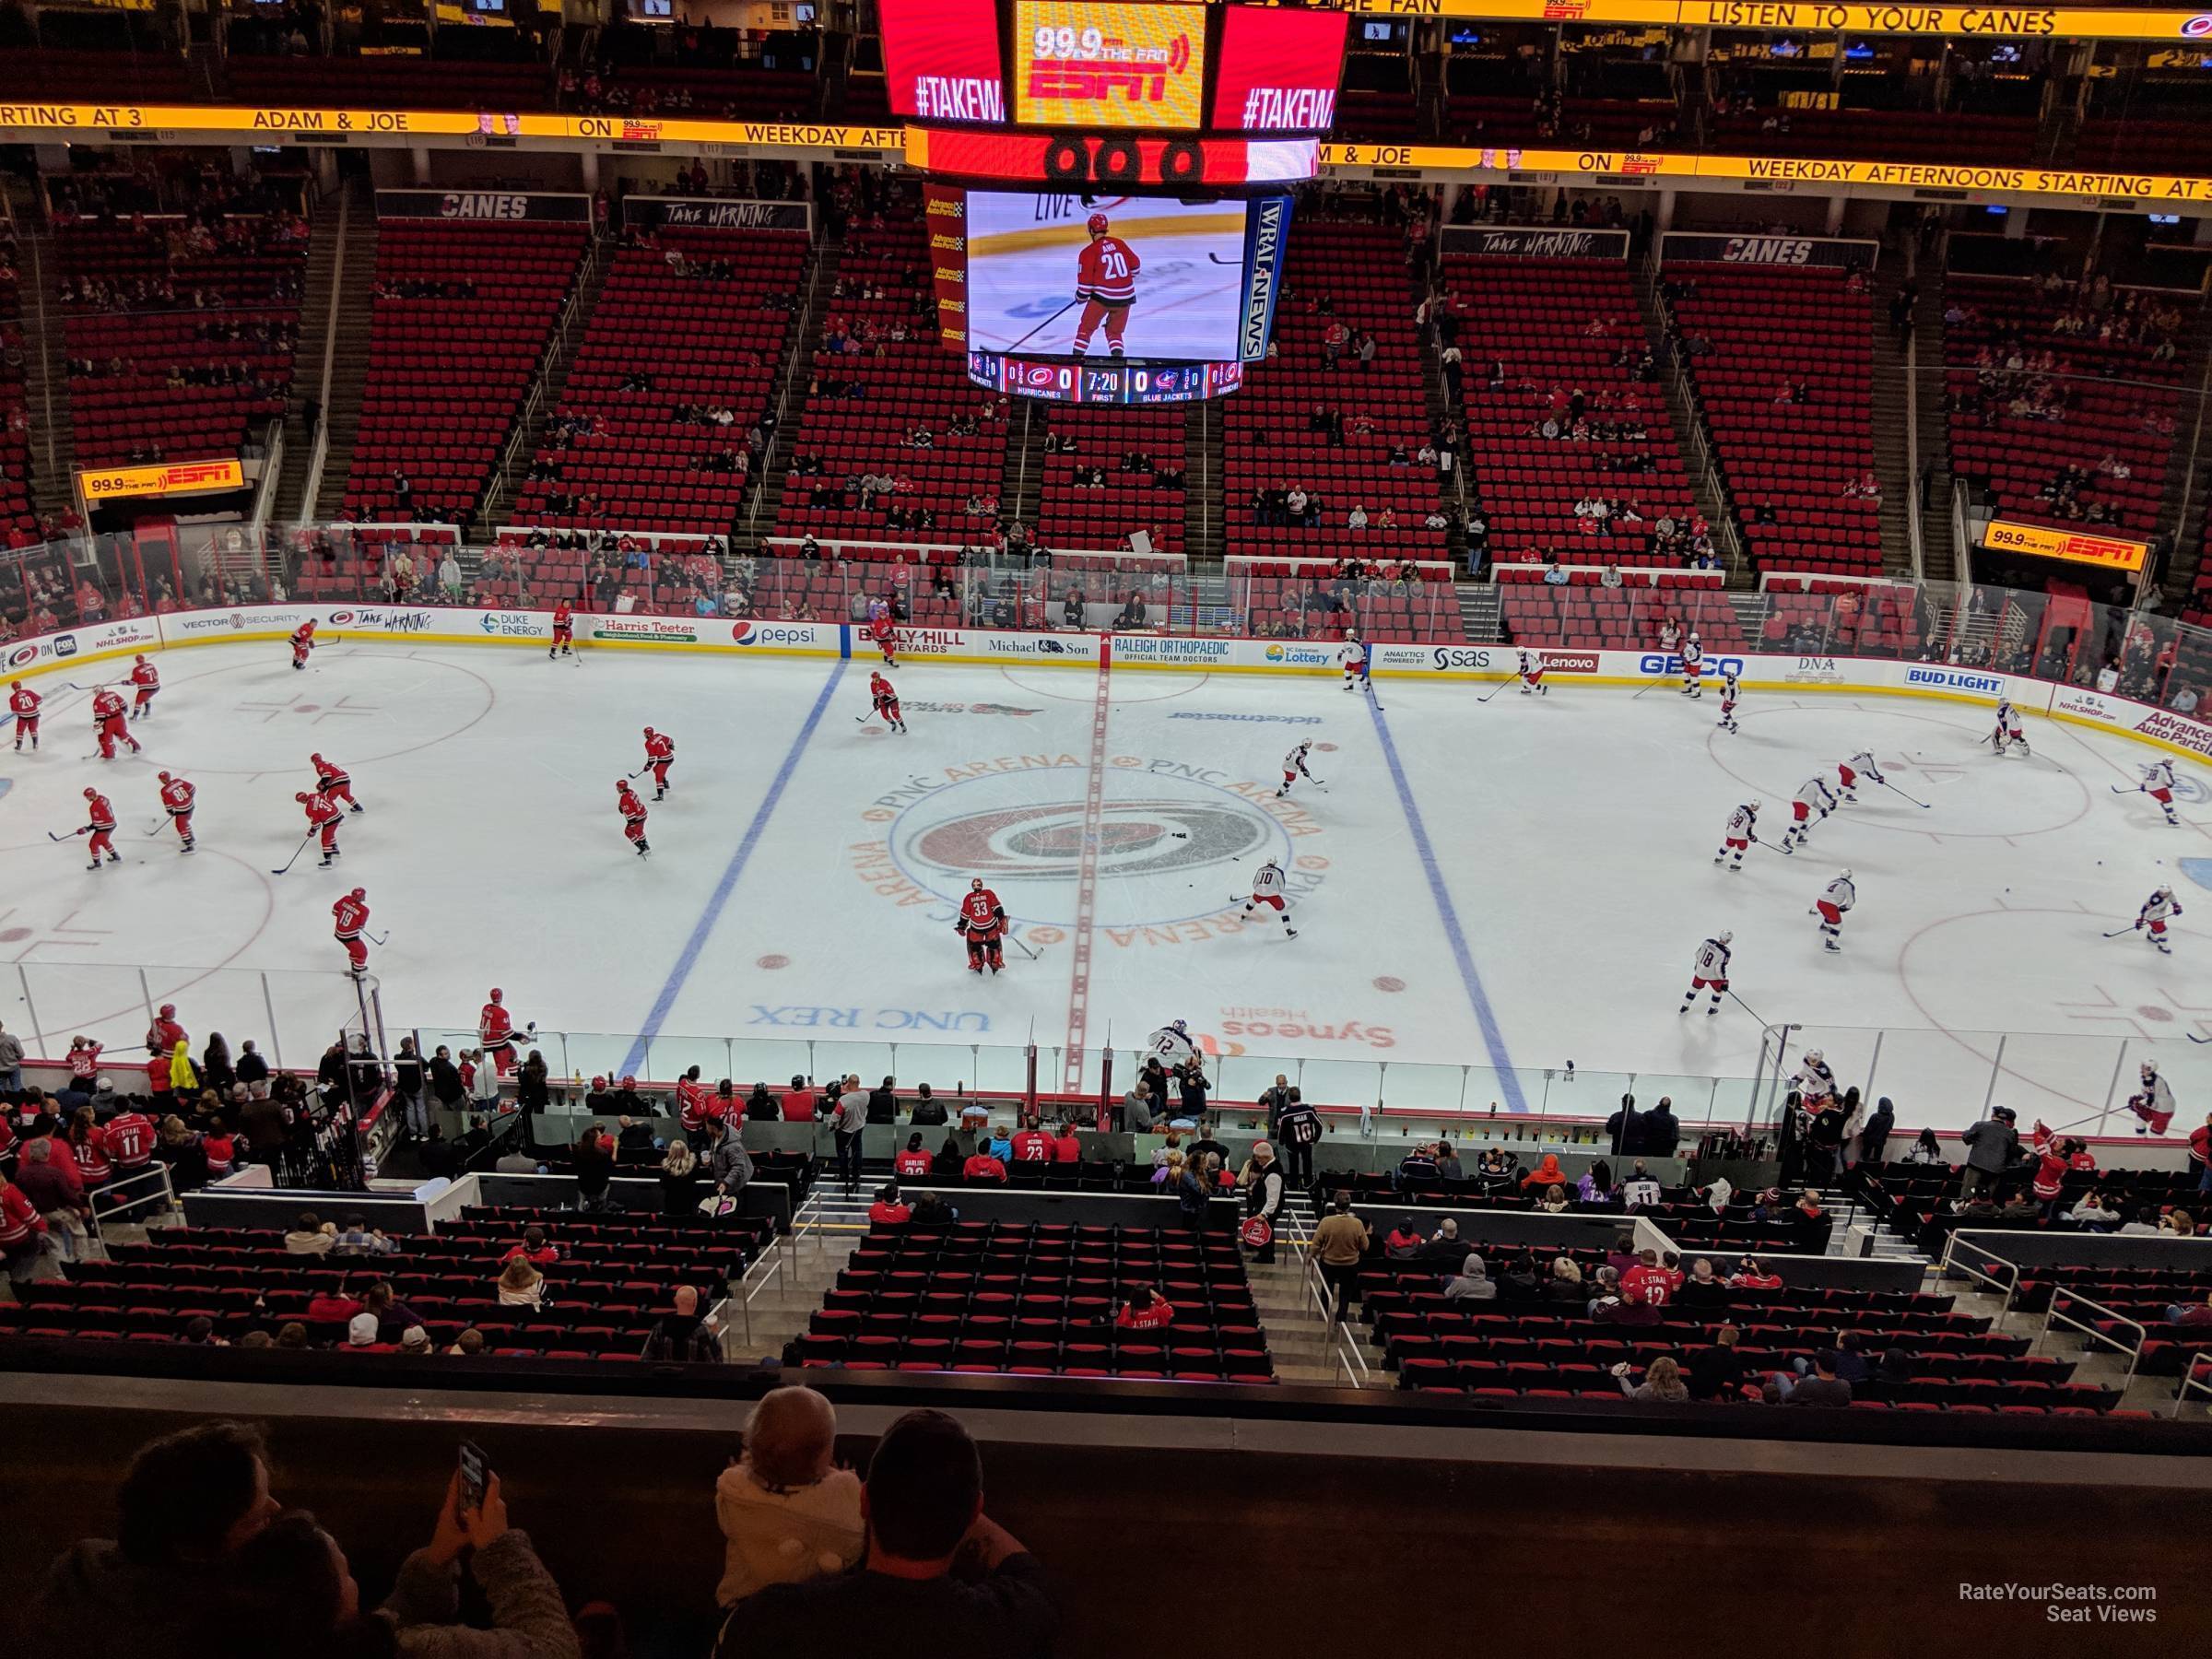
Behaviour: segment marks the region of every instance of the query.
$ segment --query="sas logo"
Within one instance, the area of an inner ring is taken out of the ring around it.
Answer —
[[[330,626],[340,627],[353,623],[356,618],[356,613],[349,609],[342,609],[332,612],[329,617]]]
[[[1429,655],[1429,665],[1435,671],[1488,669],[1492,666],[1492,653],[1487,649],[1461,647],[1436,647]]]

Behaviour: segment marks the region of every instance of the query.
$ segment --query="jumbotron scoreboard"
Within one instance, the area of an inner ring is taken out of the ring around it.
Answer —
[[[1265,358],[1291,218],[1287,186],[1313,176],[1337,97],[1347,18],[1345,12],[1125,0],[879,0],[890,108],[906,122],[906,161],[924,173],[935,291],[943,342],[966,356],[971,379],[1016,395],[1092,403],[1165,403],[1223,395],[1241,386],[1244,364]]]

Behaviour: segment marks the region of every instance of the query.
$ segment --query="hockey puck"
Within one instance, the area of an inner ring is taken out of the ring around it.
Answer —
[[[1171,839],[1189,839],[1188,832],[1171,832]]]

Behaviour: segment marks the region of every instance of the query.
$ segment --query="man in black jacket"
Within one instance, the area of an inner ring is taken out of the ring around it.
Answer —
[[[1643,1114],[1636,1112],[1632,1094],[1624,1094],[1619,1108],[1606,1119],[1606,1128],[1613,1156],[1618,1159],[1644,1151]]]
[[[672,1312],[656,1320],[647,1338],[641,1358],[649,1362],[682,1361],[718,1362],[724,1358],[716,1333],[699,1313],[699,1291],[688,1284],[675,1289]]]
[[[1300,1190],[1310,1190],[1314,1182],[1313,1148],[1321,1136],[1323,1126],[1316,1108],[1303,1100],[1300,1090],[1293,1087],[1287,1091],[1288,1098],[1281,1110],[1275,1138],[1287,1148],[1288,1179]]]

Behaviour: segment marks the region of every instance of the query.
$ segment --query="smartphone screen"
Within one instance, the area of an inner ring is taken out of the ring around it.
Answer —
[[[459,1465],[462,1485],[462,1506],[468,1511],[480,1510],[487,1491],[489,1476],[488,1462],[481,1449],[472,1441],[464,1440],[459,1446]]]

